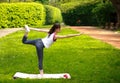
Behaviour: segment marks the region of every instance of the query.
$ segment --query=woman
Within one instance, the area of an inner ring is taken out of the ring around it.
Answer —
[[[54,41],[55,43],[56,39],[64,38],[75,37],[73,36],[78,36],[81,34],[73,34],[61,36],[58,36],[57,33],[61,31],[60,30],[61,27],[59,23],[55,23],[49,31],[42,29],[41,29],[29,28],[26,24],[25,27],[25,33],[23,37],[22,42],[25,44],[30,44],[35,46],[37,51],[37,53],[39,64],[40,75],[43,76],[44,72],[43,74],[43,51],[44,47],[47,48],[49,48],[53,43]],[[31,40],[27,40],[28,34],[29,31],[30,33],[30,29],[32,30],[41,31],[39,32],[44,32],[48,33],[46,37],[41,39]]]

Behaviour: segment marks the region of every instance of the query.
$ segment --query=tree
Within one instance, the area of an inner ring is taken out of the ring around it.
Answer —
[[[120,27],[120,0],[110,0],[115,8],[117,13],[117,15],[118,27]]]

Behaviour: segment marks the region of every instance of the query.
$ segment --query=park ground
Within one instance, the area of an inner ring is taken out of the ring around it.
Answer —
[[[84,32],[83,33],[88,35],[96,39],[102,40],[103,41],[114,46],[115,47],[120,49],[120,33],[116,32],[103,29],[95,28],[97,27],[85,26],[72,26],[71,28],[74,30],[76,30],[80,32]],[[1,29],[0,32],[0,37],[2,37],[14,32],[19,31],[17,30],[21,30],[21,28],[13,28],[9,29]]]
[[[95,35],[99,33],[104,34],[112,33],[120,35],[119,34],[119,33],[109,31],[107,32],[104,30],[94,28],[94,27],[81,26],[79,27],[67,27],[62,28],[61,35],[64,34],[73,34],[80,33],[70,29],[80,29],[76,31],[84,32],[84,34],[83,35],[71,38],[59,40],[53,45],[48,49],[44,49],[44,67],[45,73],[66,73],[64,72],[70,73],[71,77],[71,80],[57,79],[58,80],[52,79],[33,80],[29,79],[18,79],[14,80],[12,77],[15,73],[16,72],[21,72],[38,74],[39,73],[37,65],[37,62],[36,51],[34,47],[30,45],[26,45],[22,44],[21,40],[23,36],[24,32],[24,31],[19,28],[7,29],[2,29],[0,34],[4,35],[0,38],[0,83],[119,83],[120,81],[120,71],[119,73],[120,67],[120,58],[119,53],[120,55],[120,49],[116,48],[113,46],[104,42],[101,40],[96,39],[89,36],[90,32],[92,29],[91,34]],[[47,34],[34,31],[29,32],[29,39],[43,38]],[[85,29],[87,29],[86,31],[85,33]],[[112,39],[114,38],[109,38]]]

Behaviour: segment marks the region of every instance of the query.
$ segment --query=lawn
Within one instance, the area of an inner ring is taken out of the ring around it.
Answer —
[[[24,31],[19,31],[15,33],[14,33],[2,38],[0,38],[0,83],[49,83],[120,83],[120,49],[117,49],[108,44],[98,40],[92,38],[87,35],[82,35],[78,37],[76,37],[65,39],[60,39],[55,42],[49,49],[44,48],[44,69],[45,73],[62,73],[66,72],[70,74],[72,78],[70,80],[62,79],[41,79],[43,80],[37,79],[32,80],[30,79],[15,79],[17,80],[12,79],[12,77],[16,71],[31,73],[39,73],[38,68],[38,63],[37,59],[36,50],[34,46],[22,44],[21,39],[23,35]],[[40,38],[44,37],[47,34],[39,32],[31,31],[29,34],[29,39],[33,39]],[[78,33],[68,28],[64,28],[60,34]]]

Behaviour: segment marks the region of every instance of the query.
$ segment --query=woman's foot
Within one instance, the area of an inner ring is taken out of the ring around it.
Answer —
[[[42,77],[44,73],[43,70],[40,70],[40,74]]]
[[[24,25],[26,26],[24,27],[26,32],[30,32],[30,30],[28,25]]]

